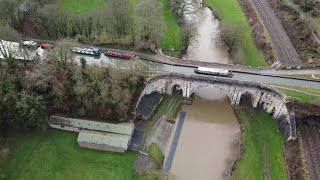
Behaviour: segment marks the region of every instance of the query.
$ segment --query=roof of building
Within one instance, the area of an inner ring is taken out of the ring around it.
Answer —
[[[115,134],[111,133],[106,133],[94,131],[90,131],[84,130],[82,131],[80,131],[77,141],[87,143],[101,145],[105,145],[109,146],[123,149],[127,149],[128,148],[128,144],[130,140],[130,136],[128,135]]]
[[[120,134],[131,135],[134,129],[134,123],[126,123],[114,124],[101,122],[85,120],[69,118],[67,118],[56,116],[51,116],[50,119],[49,123],[52,124],[56,125],[69,126],[83,129],[100,131],[114,133]]]

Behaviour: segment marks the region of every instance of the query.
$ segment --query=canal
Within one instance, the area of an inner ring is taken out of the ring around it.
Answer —
[[[181,111],[187,112],[184,123],[171,167],[171,171],[178,179],[187,180],[201,179],[202,180],[220,180],[230,178],[230,173],[236,158],[240,155],[240,151],[241,131],[230,102],[230,98],[221,90],[217,88],[202,88],[193,93],[193,101],[192,105],[183,105]],[[184,58],[199,61],[222,63],[231,63],[226,49],[219,45],[219,21],[213,15],[212,11],[206,7],[202,7],[199,2],[200,10],[197,14],[197,18],[191,19],[189,17],[189,22],[194,23],[197,28],[196,42],[189,47]]]
[[[186,117],[172,164],[171,172],[179,179],[187,180],[198,179],[204,180],[207,179],[218,179],[216,180],[226,179],[230,174],[231,169],[236,157],[238,157],[240,152],[240,137],[241,137],[239,125],[231,106],[229,97],[222,91],[218,89],[208,88],[202,88],[195,92],[192,105],[182,105],[182,111],[186,112]]]

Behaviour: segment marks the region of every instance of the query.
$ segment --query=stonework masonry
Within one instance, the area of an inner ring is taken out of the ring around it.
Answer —
[[[176,87],[180,87],[182,90],[183,96],[187,98],[191,97],[193,93],[197,91],[200,88],[208,87],[209,88],[217,88],[223,90],[229,97],[231,101],[231,105],[235,106],[239,105],[241,99],[245,94],[250,95],[253,101],[252,107],[260,109],[272,114],[273,118],[277,121],[279,128],[284,134],[287,140],[291,140],[296,139],[296,132],[295,117],[293,113],[288,109],[287,105],[286,96],[282,93],[272,88],[262,84],[245,81],[239,81],[231,79],[217,77],[213,77],[194,75],[166,74],[168,75],[159,75],[155,77],[151,78],[146,82],[146,86],[142,93],[140,97],[139,102],[144,95],[150,94],[153,92],[158,92],[162,94],[166,94],[171,95]]]

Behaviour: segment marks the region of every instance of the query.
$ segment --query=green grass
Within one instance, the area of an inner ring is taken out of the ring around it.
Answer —
[[[319,104],[320,102],[320,97],[318,96],[313,96],[306,94],[304,94],[300,92],[290,91],[292,90],[281,89],[281,91],[285,94],[291,99],[292,99],[305,103],[311,103],[311,104],[315,103]]]
[[[133,164],[138,154],[133,152],[130,152],[122,154],[85,149],[80,148],[77,144],[77,133],[66,132],[54,130],[47,135],[39,132],[29,135],[21,134],[18,138],[20,139],[15,150],[11,152],[10,157],[5,168],[0,173],[0,180],[2,175],[7,179],[27,179],[77,179],[114,179],[118,180],[133,179],[139,179],[135,172]]]
[[[167,27],[166,31],[165,32],[165,37],[161,44],[161,47],[166,54],[170,54],[172,56],[178,57],[182,48],[182,45],[180,35],[180,28],[178,24],[178,21],[176,17],[171,11],[169,5],[169,1],[167,0],[161,0],[161,1],[163,5],[163,14]],[[173,47],[174,51],[171,50]]]
[[[164,156],[160,148],[156,143],[152,143],[149,147],[148,149],[148,153],[150,157],[154,160],[156,164],[158,169],[161,169],[162,168],[162,164],[164,157]]]
[[[239,180],[255,180],[264,179],[264,162],[269,162],[270,177],[274,180],[283,180],[288,179],[286,172],[285,163],[283,156],[283,145],[284,141],[283,134],[278,132],[276,123],[269,114],[256,110],[252,109],[248,110],[244,108],[237,108],[237,113],[240,119],[242,128],[244,129],[244,144],[245,152],[243,156],[237,164],[234,174],[234,179]],[[263,153],[263,147],[265,148]]]
[[[173,97],[175,101],[175,102],[172,106],[172,108],[168,115],[167,120],[167,121],[171,122],[175,122],[176,116],[177,118],[178,113],[180,110],[183,100],[183,96],[181,94],[177,94],[173,96]]]
[[[164,96],[157,108],[156,112],[155,117],[160,117],[164,115],[165,114],[168,107],[172,99],[172,96]]]
[[[97,8],[99,9],[106,8],[107,4],[107,1],[105,0],[59,0],[59,3],[61,7],[69,13],[75,15],[77,15],[87,13],[92,11],[96,9]]]
[[[237,0],[205,0],[206,4],[217,12],[219,16],[222,20],[231,24],[238,25],[242,25],[243,31],[243,33],[240,40],[240,43],[244,50],[245,56],[245,65],[250,66],[257,67],[261,67],[268,66],[268,64],[265,60],[263,54],[256,46],[253,37],[251,28],[239,4]]]

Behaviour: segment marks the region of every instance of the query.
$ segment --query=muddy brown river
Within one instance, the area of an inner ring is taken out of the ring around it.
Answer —
[[[178,179],[185,180],[192,180],[196,179],[207,180],[216,180],[227,179],[224,175],[226,168],[230,166],[230,159],[237,153],[234,147],[240,136],[240,128],[232,109],[229,98],[223,93],[225,92],[215,89],[203,88],[196,92],[192,105],[184,105],[181,110],[186,112],[186,117],[180,137],[176,152],[173,161],[171,172],[176,175]]]

